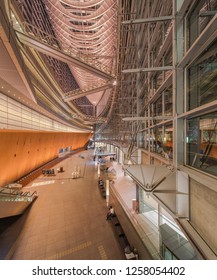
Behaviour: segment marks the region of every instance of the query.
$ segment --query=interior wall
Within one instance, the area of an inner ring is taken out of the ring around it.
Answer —
[[[148,154],[147,154],[143,152],[141,154],[141,163],[145,165],[145,164],[149,164],[149,158]]]
[[[156,165],[162,165],[162,161],[158,160],[160,159],[154,158],[154,160],[153,164]]]
[[[0,168],[1,172],[0,179],[0,187],[12,182],[47,162],[57,157],[59,152],[59,149],[71,146],[73,150],[84,146],[91,137],[91,133],[58,132],[28,131],[0,130]]]
[[[207,243],[211,247],[213,251],[217,254],[217,225],[216,221],[217,213],[217,206],[216,208],[217,200],[217,192],[210,189],[196,181],[190,178],[190,221],[192,225],[195,229]]]

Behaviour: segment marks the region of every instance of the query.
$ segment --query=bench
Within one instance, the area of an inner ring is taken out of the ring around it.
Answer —
[[[106,198],[106,191],[104,187],[104,182],[101,180],[98,181],[98,186],[101,194],[103,198]]]
[[[100,187],[99,189],[101,194],[103,198],[106,198],[106,191],[104,187]]]
[[[120,223],[116,214],[112,216],[110,216],[109,220],[111,220],[112,225],[115,232],[118,238],[118,240],[127,260],[134,260],[138,259],[138,253],[137,255],[132,251],[129,243],[122,227]]]
[[[44,176],[47,175],[55,175],[55,173],[54,169],[44,169],[43,168],[42,173]]]
[[[111,223],[114,225],[112,226],[116,226],[120,225],[120,223],[116,216],[117,215],[111,217]]]

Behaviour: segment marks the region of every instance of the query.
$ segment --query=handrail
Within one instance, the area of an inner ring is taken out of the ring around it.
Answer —
[[[153,259],[161,259],[160,252],[157,250],[159,249],[155,247],[152,241],[149,237],[147,233],[141,225],[138,220],[139,216],[137,214],[135,215],[132,214],[127,205],[118,192],[113,186],[111,189],[111,190],[118,200],[124,209],[124,210],[128,217],[130,217],[130,220],[135,229],[141,237],[142,241],[152,255]],[[158,233],[158,231],[156,228],[156,233]],[[142,236],[143,235],[145,236]]]
[[[11,192],[9,188],[2,188],[0,191],[0,197],[6,197],[4,196],[15,198],[13,197],[20,198],[29,198],[37,196],[37,192],[35,191],[32,193],[30,193],[29,191],[22,193],[24,192],[20,191],[12,190]]]

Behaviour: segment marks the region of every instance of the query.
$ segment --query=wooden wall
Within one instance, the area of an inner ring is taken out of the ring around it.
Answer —
[[[59,149],[71,146],[73,150],[84,146],[91,137],[91,133],[78,133],[56,132],[31,131],[5,130],[0,130],[0,187],[1,187],[16,180],[24,175],[28,173],[32,170],[53,159],[58,156]]]

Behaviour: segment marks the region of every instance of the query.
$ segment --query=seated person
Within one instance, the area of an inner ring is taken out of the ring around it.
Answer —
[[[104,184],[102,179],[99,179],[98,181],[98,185],[100,186],[104,186],[102,185]]]
[[[115,216],[115,212],[113,207],[111,206],[109,206],[109,212],[108,210],[106,220],[110,219],[110,218]]]

